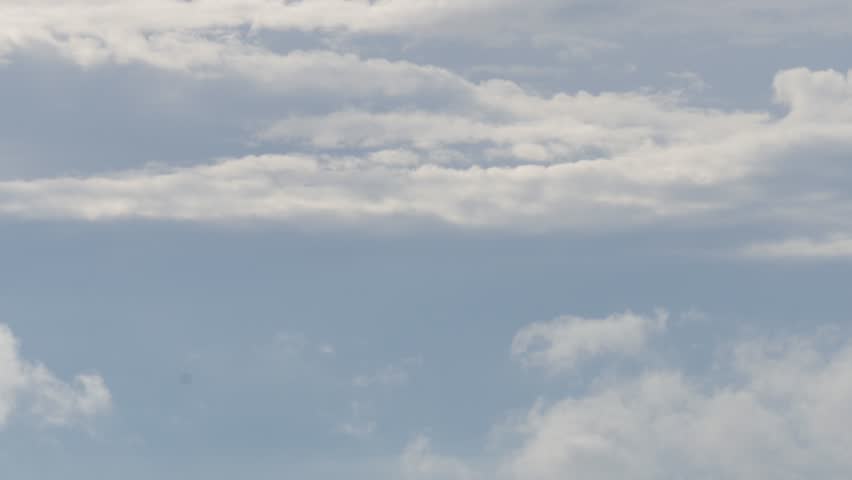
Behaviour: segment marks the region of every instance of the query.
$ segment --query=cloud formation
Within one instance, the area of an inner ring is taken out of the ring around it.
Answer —
[[[84,71],[134,66],[133,72],[164,72],[181,78],[187,88],[210,86],[243,90],[282,107],[281,113],[241,112],[228,125],[241,125],[245,149],[199,163],[129,169],[0,181],[0,217],[101,221],[139,219],[215,222],[260,221],[304,225],[408,226],[418,223],[519,232],[613,231],[669,225],[723,226],[754,225],[780,232],[781,238],[747,239],[746,255],[821,257],[800,244],[793,253],[790,242],[831,237],[842,231],[852,211],[847,160],[852,150],[852,82],[848,73],[797,68],[778,72],[772,83],[774,98],[784,112],[711,108],[690,102],[707,83],[694,71],[667,74],[688,83],[691,93],[644,88],[617,92],[558,91],[485,76],[488,65],[465,64],[465,70],[417,50],[425,39],[470,47],[472,52],[493,47],[496,37],[542,57],[538,64],[519,67],[559,69],[577,59],[619,50],[622,40],[642,29],[664,37],[686,31],[719,35],[733,41],[765,41],[819,30],[834,35],[852,35],[844,16],[852,13],[847,2],[821,0],[804,8],[797,2],[733,1],[723,9],[697,2],[654,1],[654,17],[623,2],[570,3],[545,0],[524,3],[482,0],[369,2],[336,0],[284,2],[269,0],[152,0],[148,2],[72,0],[65,2],[0,0],[0,57],[11,63],[29,58],[51,63],[60,58]]]
[[[728,480],[825,478],[838,480],[852,475],[852,463],[847,453],[852,447],[852,436],[846,426],[852,419],[852,381],[847,373],[852,366],[852,340],[838,332],[825,330],[813,335],[793,335],[739,339],[720,346],[713,368],[690,370],[675,366],[652,366],[633,373],[608,375],[595,381],[589,387],[554,401],[538,400],[529,410],[495,426],[493,459],[486,463],[432,454],[428,441],[421,438],[406,449],[402,459],[425,458],[445,467],[447,478],[490,478],[510,480],[550,480],[580,478],[593,480],[683,478]],[[592,337],[614,339],[637,334],[650,319],[624,314],[610,316]],[[560,351],[552,347],[539,363],[556,369],[572,365],[571,348]],[[592,330],[592,320],[576,319],[547,326],[548,332]],[[611,342],[611,350],[594,350],[606,359],[635,348],[635,342]],[[521,339],[542,327],[534,325],[519,332]],[[567,339],[562,345],[576,345]]]
[[[91,373],[77,375],[70,384],[60,380],[44,365],[27,361],[20,356],[17,340],[7,325],[0,324],[0,427],[4,426],[16,410],[28,409],[30,414],[44,423],[53,426],[68,426],[105,414],[111,409],[112,403],[111,395],[102,377]]]
[[[738,342],[731,350],[733,356],[720,362],[721,371],[711,377],[697,378],[678,370],[654,370],[614,382],[605,382],[584,395],[570,397],[549,405],[539,404],[515,425],[523,446],[510,454],[502,467],[509,478],[544,480],[578,477],[599,480],[623,478],[651,479],[680,477],[740,480],[759,478],[799,479],[804,478],[841,479],[852,473],[852,463],[846,453],[852,446],[852,437],[844,426],[852,417],[852,383],[845,373],[852,365],[852,348],[848,341],[838,348],[825,345],[824,340],[794,337],[785,339]]]
[[[654,317],[638,315],[628,311],[599,319],[592,319],[573,316],[564,316],[549,322],[534,323],[523,328],[514,337],[511,349],[512,355],[526,366],[543,368],[553,373],[570,370],[586,359],[616,355],[636,355],[642,352],[650,336],[665,329],[668,318],[667,312],[659,311]]]
[[[852,35],[852,4],[846,0],[649,0],[641,3],[618,0],[0,0],[0,75],[10,79],[0,146],[0,223],[104,223],[142,220],[195,223],[284,225],[299,228],[351,228],[359,232],[449,230],[499,242],[498,253],[547,243],[546,256],[563,246],[566,258],[578,244],[609,262],[601,272],[620,271],[622,258],[638,266],[628,247],[615,260],[605,255],[638,239],[656,248],[676,247],[679,255],[722,248],[737,266],[707,269],[708,285],[734,273],[745,284],[761,277],[742,259],[829,261],[852,258],[852,168],[852,74],[836,55]],[[419,435],[404,448],[395,478],[529,480],[639,478],[749,479],[850,478],[852,437],[840,427],[852,421],[851,344],[808,335],[731,341],[705,370],[665,362],[676,345],[665,315],[624,312],[598,318],[567,316],[526,326],[511,339],[511,357],[528,370],[543,370],[549,396],[495,424],[494,458],[473,460]],[[291,331],[264,338],[242,363],[216,352],[214,328],[204,358],[219,359],[220,378],[263,384],[265,394],[249,399],[264,442],[314,442],[297,429],[310,424],[309,408],[324,409],[325,430],[379,444],[418,432],[395,409],[407,399],[431,403],[433,371],[414,372],[415,362],[356,362],[346,338],[329,344]],[[20,415],[51,426],[78,426],[110,411],[113,400],[102,376],[87,372],[65,380],[40,363],[23,359],[12,332],[0,324],[0,428]],[[454,375],[476,374],[477,383],[450,376],[451,385],[491,394],[503,386],[490,364],[479,373],[460,368]],[[513,288],[512,277],[498,285],[477,280],[508,265],[500,261],[466,270],[458,288]],[[203,435],[229,424],[223,445],[260,452],[260,443],[232,443],[251,423],[216,421]],[[551,278],[546,267],[539,281],[518,283],[518,298],[547,300],[555,291],[528,292]],[[457,409],[454,426],[477,424],[494,406]],[[279,421],[299,416],[281,437],[262,410],[268,402]],[[354,321],[371,302],[369,289],[351,294]],[[479,312],[472,296],[437,296],[442,300]],[[299,282],[301,265],[288,265],[283,275],[309,289],[315,276]],[[735,299],[751,312],[761,297],[745,291]],[[376,319],[358,334],[394,334]],[[245,395],[233,395],[215,408],[244,407]],[[343,399],[347,412],[329,413],[324,402]],[[357,281],[380,281],[381,269],[369,269]],[[297,379],[317,388],[298,398]],[[289,317],[294,325],[311,318],[312,309]],[[471,324],[477,343],[493,337]],[[790,67],[806,63],[836,70]],[[751,90],[757,77],[766,91]],[[280,409],[282,397],[295,408]],[[697,285],[685,294],[702,296]],[[264,302],[251,303],[263,315]]]
[[[588,51],[609,48],[628,34],[664,35],[686,31],[710,33],[741,41],[771,41],[781,36],[820,33],[827,35],[850,35],[849,22],[839,21],[852,14],[848,3],[835,0],[816,0],[803,7],[799,2],[754,0],[725,2],[725,8],[715,8],[702,2],[677,2],[670,0],[654,0],[649,8],[640,8],[614,0],[598,1],[593,9],[583,1],[569,4],[555,0],[537,0],[521,4],[504,0],[428,0],[401,0],[386,2],[332,0],[283,2],[272,0],[198,0],[194,1],[150,0],[146,2],[73,0],[61,2],[4,0],[0,6],[0,53],[30,48],[50,48],[80,64],[141,62],[162,68],[191,68],[199,63],[217,62],[223,47],[253,43],[262,32],[302,32],[343,39],[366,35],[387,35],[414,38],[459,38],[478,43],[513,42],[553,48],[563,57],[585,55]],[[477,18],[473,24],[467,18]]]
[[[852,120],[846,113],[849,78],[838,73],[796,70],[780,73],[775,80],[776,95],[791,108],[788,115],[774,121],[764,114],[728,113],[690,108],[666,97],[637,95],[560,95],[550,98],[531,96],[510,82],[490,82],[472,90],[483,112],[494,109],[504,118],[518,118],[521,124],[491,125],[429,114],[399,118],[358,114],[329,117],[328,130],[313,132],[310,120],[288,134],[327,148],[345,145],[371,149],[365,153],[342,154],[327,150],[301,154],[250,156],[184,168],[151,168],[90,177],[71,177],[0,182],[0,215],[40,218],[61,217],[95,220],[138,218],[214,221],[253,219],[285,221],[369,221],[378,218],[428,218],[466,227],[484,226],[536,230],[621,227],[678,218],[696,221],[704,216],[734,215],[735,221],[794,221],[820,228],[810,210],[820,209],[823,227],[842,221],[851,205],[846,192],[797,176],[796,192],[784,191],[784,178],[802,168],[795,155],[798,150],[830,144],[844,152],[851,149]],[[465,152],[460,143],[485,143],[485,148]],[[813,114],[814,102],[823,107]]]

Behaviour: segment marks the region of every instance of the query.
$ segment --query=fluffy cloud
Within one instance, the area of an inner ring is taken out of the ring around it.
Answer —
[[[431,466],[452,478],[493,478],[509,480],[550,480],[580,478],[593,480],[683,478],[730,480],[751,480],[757,478],[799,479],[806,478],[843,479],[852,474],[852,461],[847,453],[852,447],[852,435],[847,427],[852,418],[852,341],[837,331],[826,330],[814,335],[793,335],[736,340],[719,348],[713,368],[692,370],[660,366],[625,375],[606,375],[585,389],[553,402],[539,400],[525,413],[511,416],[495,428],[493,448],[499,453],[487,464],[433,454],[427,439],[419,439],[404,450],[403,461],[416,466],[421,458],[426,479]],[[643,321],[624,319],[625,315],[612,315],[627,325]]]
[[[845,74],[831,70],[814,72],[804,68],[796,68],[779,73],[774,80],[774,87],[775,97],[778,102],[789,107],[791,111],[787,118],[791,122],[795,121],[808,122],[819,121],[845,123],[852,121],[852,70]]]
[[[573,369],[585,359],[616,354],[621,355],[636,355],[642,351],[650,335],[665,329],[668,315],[661,311],[654,317],[643,316],[628,312],[599,319],[593,319],[571,316],[564,316],[550,322],[535,323],[524,328],[517,333],[512,343],[512,355],[528,366],[541,367],[553,372]]]
[[[846,373],[852,364],[852,346],[847,342],[839,348],[819,339],[794,337],[783,340],[740,342],[732,350],[731,357],[720,362],[718,377],[696,378],[675,370],[649,371],[634,378],[604,383],[585,395],[565,399],[550,405],[537,405],[515,426],[523,445],[509,455],[502,469],[511,478],[545,480],[577,477],[604,480],[628,477],[642,479],[686,477],[740,480],[759,478],[799,479],[804,478],[841,479],[852,473],[852,464],[847,453],[852,446],[852,436],[844,426],[852,419],[852,383]]]
[[[0,426],[4,425],[15,410],[27,404],[30,413],[48,425],[61,426],[70,425],[109,412],[112,403],[111,395],[102,378],[94,374],[78,374],[70,384],[57,378],[43,365],[26,361],[20,357],[17,340],[7,326],[0,324]]]

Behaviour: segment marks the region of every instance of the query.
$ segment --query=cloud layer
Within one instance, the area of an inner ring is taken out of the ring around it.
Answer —
[[[59,3],[41,0],[17,1],[7,0],[0,3],[0,53],[40,46],[50,48],[83,65],[105,62],[143,62],[160,67],[183,69],[218,61],[224,45],[248,42],[259,33],[270,31],[316,32],[335,39],[367,35],[392,35],[418,39],[448,37],[489,44],[501,41],[556,47],[567,56],[617,44],[626,34],[666,35],[685,31],[712,33],[741,41],[771,41],[786,35],[810,35],[817,31],[825,35],[849,35],[849,24],[840,20],[852,14],[848,3],[834,0],[811,1],[805,9],[799,2],[754,0],[725,3],[725,8],[714,8],[702,2],[677,2],[669,0],[654,0],[649,8],[639,8],[612,0],[597,2],[594,9],[585,2],[568,3],[552,0],[537,0],[520,4],[503,0],[457,0],[453,2],[405,0],[389,2],[331,0],[286,2],[263,0],[192,1],[152,0],[147,2],[74,0]],[[472,17],[478,20],[473,23],[465,20]]]
[[[632,93],[533,95],[512,82],[496,81],[473,84],[444,70],[423,70],[425,85],[452,85],[462,94],[461,109],[442,107],[442,111],[339,112],[320,117],[290,118],[261,131],[260,138],[275,139],[298,153],[239,157],[190,167],[157,167],[85,177],[63,177],[0,182],[0,215],[30,218],[69,218],[89,220],[136,218],[213,222],[257,220],[302,224],[371,223],[383,220],[417,219],[469,228],[495,228],[516,231],[544,231],[618,229],[676,221],[686,224],[759,224],[792,228],[817,236],[842,236],[852,204],[846,184],[848,155],[852,150],[852,83],[849,76],[833,71],[788,70],[774,78],[775,97],[789,111],[778,119],[767,113],[726,112],[691,107],[673,95]]]
[[[744,256],[778,258],[790,250],[817,252],[797,239],[841,238],[849,235],[846,224],[852,205],[846,186],[852,142],[852,81],[846,72],[798,68],[778,72],[772,83],[773,96],[784,112],[700,107],[691,95],[710,86],[693,72],[667,74],[693,86],[685,91],[643,88],[615,92],[553,91],[548,93],[505,79],[471,75],[456,66],[425,61],[418,48],[430,40],[486,51],[499,37],[546,60],[535,68],[558,67],[569,60],[618,49],[622,40],[650,21],[656,36],[697,30],[737,41],[766,41],[812,31],[811,23],[834,35],[850,35],[847,22],[835,22],[850,11],[845,2],[823,0],[805,10],[797,2],[732,1],[725,13],[698,2],[655,1],[655,18],[620,2],[602,2],[598,7],[545,0],[522,4],[504,1],[285,2],[258,0],[136,2],[75,0],[68,2],[0,2],[0,53],[9,63],[30,57],[56,61],[57,56],[84,70],[135,67],[180,77],[189,87],[243,89],[281,108],[236,118],[248,153],[211,158],[207,162],[0,181],[0,216],[42,219],[66,218],[98,221],[139,218],[202,222],[265,221],[304,225],[444,223],[461,228],[493,228],[515,232],[618,230],[667,224],[714,226],[760,225],[792,240],[756,238],[740,249]],[[745,39],[732,26],[744,20],[750,25]],[[467,65],[471,71],[487,72],[487,65]],[[565,21],[578,27],[566,35]],[[475,28],[464,18],[477,17]]]

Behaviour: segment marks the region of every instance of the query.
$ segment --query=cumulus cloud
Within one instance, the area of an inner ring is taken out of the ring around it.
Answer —
[[[539,404],[514,426],[523,446],[509,454],[501,468],[511,478],[546,480],[578,477],[605,480],[621,478],[653,479],[678,477],[741,480],[760,478],[800,479],[805,478],[841,479],[852,473],[852,463],[846,453],[852,446],[852,437],[844,426],[852,419],[852,385],[847,374],[852,358],[852,347],[847,341],[839,349],[814,338],[793,337],[781,340],[743,341],[733,346],[730,358],[720,362],[718,376],[697,379],[677,370],[650,371],[633,378],[603,383],[587,394],[567,398],[550,405]]]
[[[523,414],[514,414],[495,426],[491,449],[497,453],[487,464],[457,457],[433,456],[429,442],[423,437],[407,447],[402,459],[434,459],[434,465],[443,465],[450,478],[490,478],[510,480],[556,480],[578,478],[594,480],[682,478],[730,480],[752,480],[756,478],[800,479],[805,478],[843,479],[852,474],[852,461],[847,453],[852,447],[852,434],[847,427],[852,418],[852,340],[835,330],[822,330],[817,333],[736,339],[720,346],[712,368],[692,370],[662,366],[642,369],[638,372],[597,379],[588,388],[553,401],[539,400]],[[643,324],[644,320],[613,314],[626,325]],[[433,464],[423,460],[423,471]]]
[[[563,316],[553,321],[536,323],[525,327],[517,333],[513,340],[511,350],[513,356],[527,366],[544,368],[554,373],[572,369],[586,359],[614,355],[635,355],[642,352],[650,336],[665,329],[668,317],[667,312],[659,311],[654,317],[638,315],[628,311],[624,313],[597,319],[572,316]]]
[[[72,425],[106,413],[111,409],[112,402],[111,395],[102,377],[95,374],[79,374],[70,383],[60,380],[44,365],[28,361],[20,357],[18,341],[7,326],[0,324],[0,428],[5,424],[16,410],[29,409],[29,413],[48,425],[59,426]]]

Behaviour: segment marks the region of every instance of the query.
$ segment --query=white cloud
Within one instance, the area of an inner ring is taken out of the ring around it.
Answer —
[[[14,409],[20,392],[27,382],[22,362],[19,357],[17,341],[9,328],[4,325],[0,325],[0,425],[4,424]]]
[[[684,478],[713,480],[749,480],[766,478],[793,480],[812,478],[839,480],[852,476],[852,433],[848,428],[852,415],[852,341],[835,329],[812,335],[793,335],[736,340],[720,346],[713,368],[689,370],[659,366],[641,369],[638,373],[603,377],[584,390],[555,401],[538,400],[529,410],[496,425],[490,448],[496,455],[486,464],[463,458],[434,455],[427,439],[419,438],[405,449],[402,461],[422,466],[420,478],[435,478],[441,472],[449,478],[491,478],[503,480],[561,480],[569,477],[593,480]]]
[[[561,94],[550,97],[533,96],[511,82],[491,81],[474,86],[444,71],[449,82],[466,92],[467,109],[442,113],[424,111],[376,113],[354,111],[288,121],[266,132],[289,141],[308,142],[315,153],[250,156],[190,167],[135,170],[91,177],[66,177],[0,182],[0,215],[38,218],[63,217],[96,220],[143,218],[206,221],[260,220],[296,222],[371,222],[381,219],[411,218],[437,220],[458,226],[537,230],[621,228],[676,219],[693,222],[725,217],[726,221],[781,222],[815,231],[845,221],[852,206],[844,188],[800,173],[818,170],[819,158],[803,165],[800,152],[830,144],[841,154],[852,151],[852,118],[845,113],[850,94],[848,77],[836,72],[795,71],[780,73],[776,79],[777,98],[791,108],[789,114],[776,120],[766,113],[726,112],[688,107],[672,96],[652,94]],[[347,155],[333,149],[340,147],[368,149],[363,153]],[[796,190],[784,189],[794,177]],[[811,103],[819,105],[820,114],[812,113]]]
[[[404,146],[425,150],[438,148],[488,144],[507,149],[510,159],[520,149],[534,147],[547,153],[539,161],[555,163],[614,156],[639,150],[698,141],[719,141],[744,129],[752,130],[762,128],[768,119],[766,114],[730,113],[688,108],[676,95],[630,93],[576,94],[559,94],[548,98],[530,94],[512,82],[493,80],[479,84],[464,84],[469,100],[461,111],[402,110],[386,112],[342,111],[324,115],[294,116],[276,123],[257,134],[259,139],[308,144],[319,149],[361,148],[370,149]],[[474,158],[469,163],[485,163],[485,159]],[[521,155],[520,160],[531,160]]]
[[[564,58],[612,48],[618,38],[637,33],[660,34],[683,31],[721,33],[729,38],[766,39],[798,34],[850,34],[847,19],[852,10],[847,1],[815,0],[804,6],[800,2],[756,0],[725,2],[724,8],[702,2],[655,0],[646,9],[616,1],[602,1],[590,12],[587,5],[554,0],[538,0],[521,3],[504,0],[399,0],[384,2],[333,0],[286,2],[274,0],[199,0],[188,2],[169,0],[148,0],[144,2],[71,0],[61,2],[34,0],[6,0],[0,3],[0,53],[46,44],[84,65],[109,61],[143,61],[155,66],[170,68],[196,58],[215,58],[217,51],[202,39],[221,44],[252,41],[258,31],[302,31],[334,39],[343,35],[390,34],[414,39],[439,36],[459,38],[484,43],[526,41],[535,46],[555,49]],[[603,13],[607,21],[599,21]]]
[[[852,463],[847,453],[852,446],[852,436],[845,426],[852,420],[852,381],[847,373],[852,365],[852,344],[833,349],[820,340],[793,337],[784,340],[740,342],[729,359],[723,361],[713,377],[695,378],[675,370],[652,370],[633,378],[605,382],[587,394],[570,397],[550,405],[539,404],[514,426],[522,446],[508,455],[501,469],[510,478],[537,480],[576,478],[608,480],[628,477],[638,479],[683,478],[746,480],[757,478],[799,479],[810,478],[842,479],[852,474]]]
[[[97,32],[153,32],[183,30],[200,32],[247,27],[251,30],[323,30],[327,32],[344,28],[352,31],[375,32],[410,32],[413,26],[425,27],[465,12],[498,10],[513,3],[505,0],[460,0],[450,3],[442,0],[378,2],[335,0],[283,3],[276,0],[230,0],[179,2],[168,0],[151,0],[142,4],[125,0],[92,1],[88,0],[69,0],[61,3],[35,0],[24,2],[6,0],[0,3],[9,26],[18,27],[9,31],[8,36],[13,40],[33,31],[59,36]]]
[[[71,384],[62,381],[54,377],[52,373],[42,366],[38,366],[31,373],[32,390],[34,394],[33,413],[48,423],[54,425],[68,425],[79,419],[84,419],[94,417],[109,410],[112,402],[112,397],[102,377],[94,374],[85,374],[76,376]]]
[[[790,115],[785,118],[789,121],[808,122],[821,122],[842,124],[852,121],[852,70],[845,74],[832,70],[814,71],[804,68],[797,68],[780,72],[775,78],[773,83],[776,101],[790,108]]]
[[[533,6],[506,1],[292,2],[241,0],[180,2],[160,0],[145,2],[73,0],[68,2],[0,2],[0,51],[47,47],[82,65],[135,63],[202,76],[234,75],[249,79],[269,93],[299,96],[321,93],[331,104],[349,107],[329,114],[294,114],[261,130],[257,139],[286,144],[281,150],[304,153],[240,157],[193,167],[138,170],[110,174],[0,182],[0,215],[91,219],[146,218],[203,221],[264,220],[298,222],[370,222],[380,218],[424,218],[460,226],[540,230],[614,228],[679,219],[698,222],[711,215],[743,222],[807,222],[815,232],[848,217],[852,201],[835,187],[803,183],[794,195],[764,181],[792,168],[785,156],[831,142],[847,154],[852,148],[852,82],[847,74],[799,69],[780,72],[774,80],[775,98],[791,110],[778,120],[766,112],[729,112],[691,107],[675,94],[626,93],[534,95],[512,82],[497,80],[474,83],[446,69],[402,60],[389,60],[333,51],[271,51],[256,33],[265,30],[303,30],[327,41],[341,31],[420,35],[435,27],[471,30],[460,14],[478,12],[480,20],[514,18],[522,8],[537,26],[566,7],[563,2],[537,1]],[[523,24],[518,31],[539,48],[611,49],[615,44],[574,31],[570,36]],[[745,16],[766,13],[817,22],[795,2],[752,2],[731,4]],[[698,4],[658,0],[662,17],[718,20],[719,10]],[[826,13],[848,7],[826,0],[820,14],[823,21],[837,17]],[[603,5],[627,17],[643,14],[624,5]],[[822,223],[813,222],[813,211],[821,211]],[[371,100],[405,99],[383,105]],[[700,80],[690,73],[684,78],[698,85]],[[799,160],[792,170],[804,168]]]
[[[0,426],[4,425],[16,410],[27,407],[32,415],[49,425],[62,426],[75,424],[106,413],[111,409],[112,403],[111,395],[102,378],[95,374],[78,374],[70,384],[59,379],[43,365],[25,360],[20,357],[18,342],[11,331],[7,326],[0,324]]]
[[[303,31],[315,34],[315,44],[329,46],[346,30],[354,33],[407,34],[432,31],[428,26],[442,23],[461,14],[487,11],[513,2],[472,0],[412,2],[356,2],[341,0],[284,3],[274,0],[177,1],[171,0],[151,0],[144,2],[71,0],[66,2],[0,2],[0,55],[21,51],[29,53],[47,49],[83,67],[100,65],[136,63],[159,69],[207,75],[234,73],[255,80],[268,87],[283,90],[305,87],[321,88],[329,84],[349,90],[374,87],[393,94],[411,87],[411,82],[428,67],[379,59],[359,63],[356,56],[329,52],[291,52],[281,55],[264,46],[258,33],[265,31]],[[382,73],[401,68],[401,74],[394,82],[380,81]]]
[[[434,219],[466,227],[487,226],[558,229],[587,225],[592,227],[641,222],[722,207],[722,199],[669,202],[664,191],[646,190],[655,183],[678,185],[678,181],[667,176],[702,176],[701,171],[660,171],[657,178],[652,169],[619,172],[619,166],[632,170],[629,159],[625,165],[593,161],[545,166],[447,168],[429,164],[410,169],[387,168],[356,157],[318,157],[269,155],[228,160],[210,165],[154,171],[132,171],[110,176],[0,182],[0,215],[36,218],[64,217],[91,220],[142,218],[199,221],[267,220],[286,221],[350,221],[359,223],[375,219],[401,217]]]
[[[553,373],[574,369],[578,364],[587,359],[613,355],[636,355],[642,352],[650,336],[665,329],[668,317],[667,313],[660,311],[653,317],[639,315],[629,312],[598,319],[569,316],[563,316],[553,321],[535,323],[525,327],[517,333],[513,340],[511,350],[513,356],[527,366],[544,368]]]
[[[138,64],[161,70],[191,75],[199,79],[235,77],[249,81],[269,94],[301,95],[332,92],[339,97],[350,98],[370,96],[394,97],[434,91],[448,95],[468,87],[467,83],[444,69],[403,60],[393,61],[382,58],[361,58],[358,54],[332,51],[318,45],[309,50],[292,49],[282,53],[266,48],[253,36],[239,32],[243,25],[251,23],[268,10],[280,9],[280,2],[187,2],[152,0],[144,4],[109,1],[97,6],[68,3],[26,7],[0,5],[0,54],[21,50],[48,49],[66,60],[85,68],[107,65]],[[215,5],[229,3],[229,7],[218,10]]]
[[[526,231],[620,229],[672,221],[786,224],[801,229],[803,237],[818,237],[848,218],[852,203],[844,188],[799,176],[801,169],[819,170],[819,158],[805,163],[802,152],[832,144],[843,156],[852,151],[852,82],[846,73],[798,69],[780,72],[774,80],[775,98],[790,110],[779,119],[767,112],[723,111],[691,107],[678,94],[626,93],[536,95],[509,81],[472,82],[444,68],[333,51],[274,51],[263,45],[262,30],[303,30],[327,41],[342,31],[420,35],[430,25],[450,23],[462,12],[479,12],[499,19],[519,9],[515,2],[343,2],[337,1],[280,3],[265,0],[113,2],[74,1],[68,2],[0,2],[0,48],[4,52],[46,46],[81,65],[135,63],[202,76],[236,76],[251,80],[267,94],[309,97],[320,93],[336,112],[291,115],[260,130],[255,139],[294,154],[238,157],[190,167],[134,170],[104,174],[0,182],[0,215],[33,218],[71,218],[93,220],[140,218],[217,222],[255,220],[300,223],[370,223],[400,219],[436,221],[466,228],[497,228]],[[543,48],[612,48],[615,43],[574,32],[570,38],[544,28],[525,31],[532,45]],[[793,2],[755,3],[734,6],[747,16],[763,12],[814,19]],[[704,6],[659,1],[664,16],[699,19]],[[530,10],[538,23],[565,5],[561,2],[540,1]],[[793,193],[774,178],[799,178]],[[614,9],[629,16],[642,14],[622,5]],[[823,12],[846,8],[827,0]],[[684,78],[700,87],[700,79],[689,73]],[[716,8],[705,17],[715,23]]]

